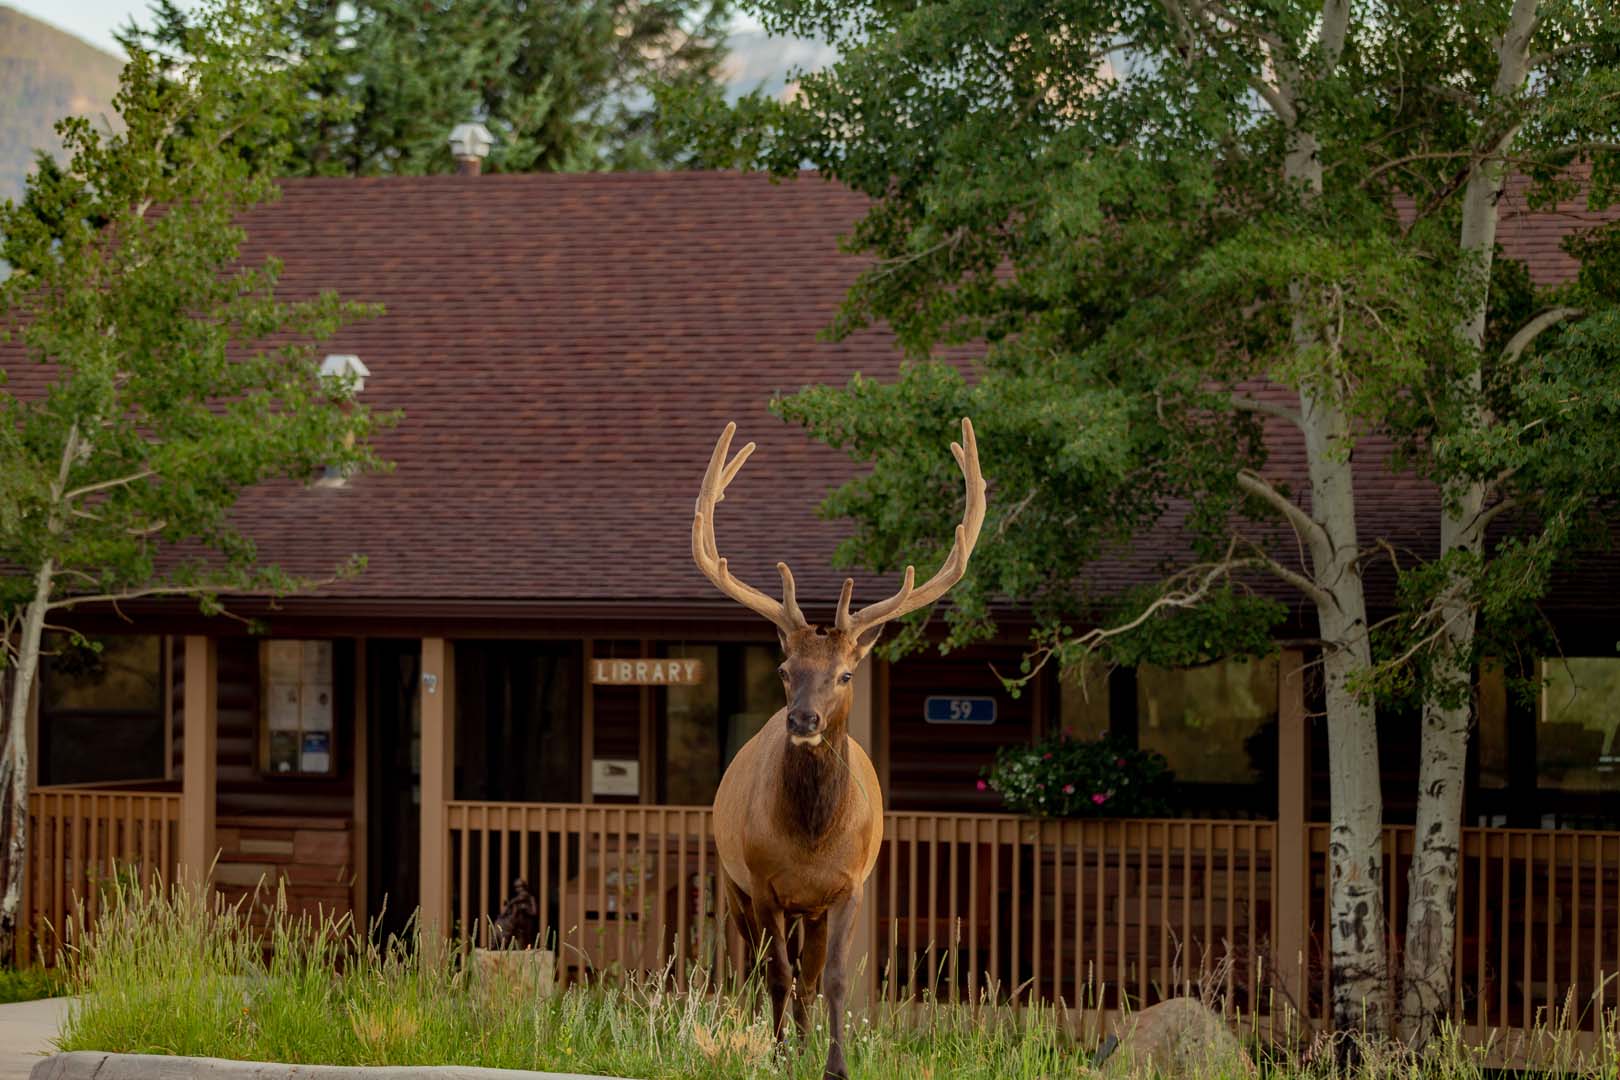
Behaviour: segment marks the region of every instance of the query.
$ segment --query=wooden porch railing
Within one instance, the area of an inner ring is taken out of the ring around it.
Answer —
[[[1524,1030],[1545,1026],[1591,1031],[1620,1003],[1620,832],[1470,828],[1463,830],[1456,910],[1453,1015],[1477,1030]],[[1308,826],[1312,918],[1311,999],[1313,1013],[1321,1015],[1331,976],[1323,929],[1328,925],[1326,856],[1328,825]],[[1385,900],[1392,957],[1399,958],[1404,936],[1414,833],[1410,827],[1388,827],[1384,835]]]
[[[134,791],[119,785],[106,787],[58,787],[35,789],[29,796],[28,852],[18,954],[52,963],[81,904],[87,918],[94,918],[103,900],[103,890],[120,877],[144,887],[159,881],[174,881],[177,859],[181,798],[178,792]]]
[[[871,888],[878,915],[881,986],[888,1001],[926,997],[976,1003],[987,990],[996,1000],[1059,1002],[1086,1011],[1141,1007],[1180,994],[1202,994],[1248,1014],[1270,1006],[1260,989],[1269,974],[1269,948],[1275,934],[1272,877],[1275,824],[1268,821],[1145,820],[1041,821],[986,814],[889,813],[885,847]]]
[[[666,972],[684,989],[696,973],[725,976],[743,963],[740,942],[727,928],[716,892],[717,862],[708,807],[453,802],[448,805],[450,922],[465,945],[489,946],[493,923],[515,878],[527,881],[540,903],[541,941],[557,950],[564,972]]]
[[[889,1001],[928,997],[957,1001],[1049,1001],[1092,1010],[1139,1006],[1180,992],[1211,993],[1247,1012],[1262,1008],[1274,914],[1271,882],[1275,827],[1270,821],[1033,821],[1002,815],[887,814],[886,842],[866,898],[876,924],[865,976]],[[456,803],[449,804],[449,912],[465,943],[484,946],[512,880],[525,878],[541,902],[542,936],[557,948],[565,972],[667,971],[678,986],[686,986],[700,968],[722,976],[739,972],[746,961],[721,903],[709,807]]]

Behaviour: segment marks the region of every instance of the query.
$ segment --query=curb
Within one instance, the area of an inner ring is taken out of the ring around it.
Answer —
[[[617,1080],[612,1078],[572,1074],[455,1066],[389,1066],[369,1067],[293,1064],[147,1054],[123,1054],[88,1051],[59,1053],[40,1061],[30,1071],[30,1080]]]

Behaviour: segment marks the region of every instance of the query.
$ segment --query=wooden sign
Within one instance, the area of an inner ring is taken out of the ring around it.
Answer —
[[[702,660],[687,658],[643,658],[639,659],[591,659],[591,683],[599,685],[700,685],[706,677]]]

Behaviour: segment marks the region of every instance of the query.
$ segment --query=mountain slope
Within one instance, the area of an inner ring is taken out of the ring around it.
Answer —
[[[110,112],[110,103],[117,87],[122,61],[67,33],[0,4],[0,198],[19,196],[37,149],[60,150],[52,125],[60,118],[71,113],[98,118]]]

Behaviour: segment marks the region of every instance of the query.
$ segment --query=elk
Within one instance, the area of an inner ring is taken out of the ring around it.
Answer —
[[[868,755],[847,733],[855,670],[871,651],[887,622],[935,602],[963,577],[986,513],[985,491],[972,424],[961,420],[962,442],[950,446],[965,479],[966,507],[949,555],[933,578],[915,588],[915,567],[907,567],[897,594],[850,613],[854,579],[845,579],[832,627],[812,626],[797,605],[794,579],[786,563],[777,563],[783,593],[780,603],[733,576],[718,549],[714,529],[715,507],[756,446],[750,442],[728,461],[736,424],[728,424],[713,450],[697,500],[692,529],[692,550],[696,563],[717,589],[775,624],[785,659],[779,669],[788,701],[739,751],[723,775],[714,802],[714,832],[727,904],[752,949],[763,954],[777,1037],[786,1040],[784,1013],[791,992],[794,1024],[801,1036],[808,1028],[808,1010],[824,978],[831,1042],[823,1080],[846,1080],[843,1025],[851,946],[864,887],[878,856],[883,830],[883,806],[878,780]],[[795,921],[800,934],[789,936]]]

